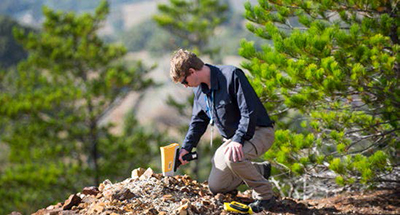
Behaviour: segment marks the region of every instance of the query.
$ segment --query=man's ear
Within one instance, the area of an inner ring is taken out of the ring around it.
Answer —
[[[192,68],[189,68],[189,70],[190,74],[194,74],[196,70]]]

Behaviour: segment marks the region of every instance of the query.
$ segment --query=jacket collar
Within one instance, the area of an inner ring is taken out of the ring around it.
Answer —
[[[209,64],[204,64],[210,68],[210,79],[211,89],[209,89],[207,85],[203,83],[201,85],[201,89],[203,93],[208,94],[212,91],[214,90],[214,91],[219,89],[218,76],[220,72],[220,70],[216,67]]]

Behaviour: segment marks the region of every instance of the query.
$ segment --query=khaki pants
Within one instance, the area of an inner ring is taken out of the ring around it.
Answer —
[[[253,189],[253,198],[261,200],[265,199],[269,199],[273,196],[272,187],[269,181],[263,177],[263,168],[255,163],[250,161],[264,154],[272,145],[274,141],[274,129],[270,127],[256,127],[255,133],[252,139],[244,142],[243,151],[245,157],[242,161],[236,162],[230,161],[224,153],[226,148],[231,141],[226,140],[216,151],[212,159],[212,168],[208,180],[210,191],[215,194],[218,193],[225,193],[236,189],[243,182]]]

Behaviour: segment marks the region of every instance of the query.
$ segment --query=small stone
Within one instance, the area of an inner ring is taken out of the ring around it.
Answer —
[[[210,205],[211,204],[210,201],[206,200],[201,200],[201,204],[204,205]]]
[[[112,196],[113,199],[117,199],[121,201],[125,200],[126,199],[130,199],[136,196],[135,195],[135,194],[130,191],[131,190],[127,188],[123,188],[123,189],[118,191],[114,194]]]
[[[154,173],[153,176],[154,177],[158,180],[161,180],[163,178],[163,174],[161,173]]]
[[[166,201],[167,200],[171,200],[173,196],[171,194],[167,194],[163,196],[163,200]]]
[[[98,214],[102,212],[103,212],[105,205],[105,203],[101,202],[100,203],[93,205],[90,209],[88,214]]]
[[[66,210],[68,211],[61,211],[57,213],[54,213],[54,215],[74,215],[78,214],[74,211]]]
[[[104,197],[108,199],[111,199],[113,195],[113,190],[107,190],[103,192]]]
[[[96,195],[96,199],[99,199],[103,197],[103,195],[104,194],[100,193]]]
[[[181,215],[186,215],[188,214],[187,210],[189,206],[189,203],[187,203],[183,205],[178,208],[178,214]]]
[[[96,201],[96,197],[92,196],[85,196],[82,200],[83,203],[87,203],[90,204]]]
[[[82,209],[87,207],[89,204],[90,203],[80,203],[77,207],[78,209]]]
[[[62,208],[64,210],[69,210],[74,206],[79,205],[81,202],[81,198],[75,194],[71,195],[70,196],[65,202]]]
[[[216,194],[214,198],[219,201],[222,202],[224,198],[224,195],[220,193],[217,194],[217,196]]]
[[[112,186],[113,185],[111,181],[108,179],[107,179],[102,183],[106,186],[108,185]]]
[[[61,208],[55,208],[57,209],[53,209],[48,211],[47,210],[45,214],[48,215],[46,214],[51,215],[57,215],[61,213],[63,209]]]
[[[138,168],[133,170],[131,174],[131,178],[135,179],[140,177],[145,171],[145,169],[140,167]]]
[[[55,206],[53,205],[49,206],[45,209],[47,210],[51,210],[55,208]]]
[[[82,192],[82,194],[88,195],[92,195],[96,196],[99,192],[99,189],[96,187],[93,186],[89,187],[85,187]]]
[[[157,215],[158,213],[158,211],[156,209],[152,208],[148,209],[143,212],[143,214],[148,215]]]
[[[179,190],[182,192],[188,192],[186,193],[190,192],[190,189],[187,187],[183,187]]]
[[[148,168],[140,177],[139,179],[141,180],[145,180],[151,178],[154,172],[153,171],[151,168]]]

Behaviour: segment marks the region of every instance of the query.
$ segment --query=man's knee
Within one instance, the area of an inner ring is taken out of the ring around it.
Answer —
[[[230,188],[231,182],[227,182],[227,181],[213,178],[209,177],[208,182],[208,187],[211,193],[215,195],[218,193],[225,193],[231,191]]]
[[[218,193],[222,193],[223,192],[223,188],[222,190],[221,185],[214,183],[213,184],[210,180],[208,186],[211,193],[215,195]]]

